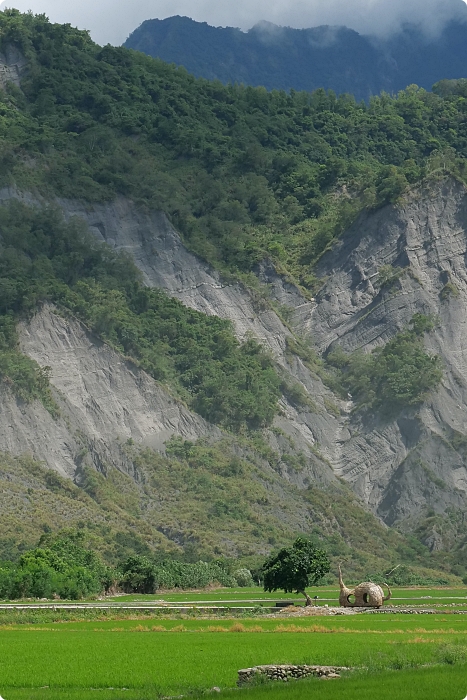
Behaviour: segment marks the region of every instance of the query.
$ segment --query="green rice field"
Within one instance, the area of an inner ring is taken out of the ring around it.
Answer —
[[[276,601],[284,600],[294,600],[298,605],[304,602],[303,596],[295,594],[273,593],[265,593],[259,586],[250,588],[228,589],[219,589],[212,591],[186,592],[164,592],[154,595],[127,595],[109,599],[110,601],[121,604],[144,602],[162,602],[180,605],[187,603],[199,605],[274,605]],[[399,588],[393,590],[392,602],[401,605],[407,603],[421,605],[426,605],[430,603],[456,602],[460,603],[467,602],[467,588]],[[311,590],[311,596],[318,595],[317,605],[330,605],[337,604],[340,590],[335,586],[330,587],[318,587]]]
[[[266,607],[275,605],[276,601],[289,600],[301,606],[305,601],[302,595],[290,593],[286,594],[280,592],[266,593],[259,587],[233,589],[229,588],[220,588],[215,590],[168,592],[163,591],[153,595],[132,594],[106,598],[105,603],[109,605],[136,605],[141,604],[154,605],[193,606],[250,607],[261,606]],[[393,590],[391,604],[402,605],[406,604],[424,606],[444,604],[467,604],[467,587],[460,588],[398,588]],[[339,594],[337,586],[312,588],[310,592],[312,596],[318,595],[316,605],[337,605]],[[23,605],[34,605],[34,601],[23,601]],[[97,601],[82,601],[83,604],[92,604]],[[61,601],[52,605],[74,601]]]
[[[147,700],[182,696],[215,698],[220,694],[211,688],[218,687],[226,700],[308,700],[310,694],[318,700],[394,700],[462,700],[467,694],[467,615],[453,615],[449,609],[435,614],[364,614],[344,616],[273,617],[203,619],[186,615],[184,619],[162,619],[159,614],[138,619],[94,619],[89,621],[16,623],[9,613],[8,624],[0,624],[0,694],[4,700]],[[240,689],[235,688],[238,669],[266,663],[303,663],[346,666],[355,669],[336,680],[309,679],[287,683],[271,683]],[[452,601],[465,598],[465,589],[413,590],[398,589],[397,596],[420,604],[419,595]],[[172,594],[197,603],[199,595],[215,604],[227,590],[211,592]],[[240,589],[234,594],[245,595],[245,590]]]

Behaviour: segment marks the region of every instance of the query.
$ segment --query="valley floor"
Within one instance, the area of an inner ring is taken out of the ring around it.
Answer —
[[[395,598],[406,600],[412,595],[412,602],[421,605],[431,596],[446,606],[432,615],[364,614],[294,618],[255,616],[236,618],[201,619],[195,608],[191,614],[169,619],[158,611],[131,619],[112,610],[112,619],[106,619],[107,611],[85,611],[79,619],[69,621],[60,611],[31,611],[27,615],[7,610],[0,611],[0,695],[7,700],[122,700],[146,700],[184,695],[217,697],[217,687],[226,699],[243,697],[247,700],[302,700],[312,695],[319,700],[338,697],[343,700],[401,698],[405,700],[459,700],[467,694],[467,615],[459,614],[458,600],[465,595],[465,589],[443,590],[395,590]],[[237,671],[242,668],[269,663],[300,663],[347,666],[355,670],[339,679],[324,681],[317,679],[236,689]],[[204,595],[220,599],[227,596],[225,590],[213,593],[178,594],[189,598]],[[93,619],[82,619],[93,612]]]

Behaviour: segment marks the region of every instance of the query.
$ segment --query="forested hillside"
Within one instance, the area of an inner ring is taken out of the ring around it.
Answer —
[[[445,453],[436,452],[435,466],[414,448],[431,444],[417,427],[418,411],[442,384],[444,373],[435,304],[411,288],[411,306],[378,321],[386,329],[359,345],[341,332],[342,318],[333,323],[326,304],[334,305],[333,277],[361,281],[367,261],[362,252],[358,269],[350,254],[365,233],[375,245],[385,225],[399,216],[407,192],[412,206],[429,199],[424,190],[452,175],[457,179],[453,192],[437,194],[440,209],[452,201],[451,221],[462,219],[464,192],[458,183],[467,177],[466,81],[441,81],[432,93],[413,86],[394,97],[382,94],[367,104],[320,90],[310,94],[225,85],[192,77],[186,71],[124,48],[99,47],[83,32],[11,10],[0,13],[0,48],[6,76],[0,96],[0,243],[0,371],[2,379],[2,449],[17,456],[21,444],[41,448],[62,476],[55,478],[35,462],[5,455],[0,469],[9,507],[2,510],[3,548],[17,554],[40,528],[62,527],[64,517],[88,525],[109,561],[132,548],[251,557],[309,530],[330,545],[333,555],[354,557],[357,571],[397,558],[464,571],[462,527],[450,537],[465,497],[459,477],[437,477]],[[395,240],[391,249],[369,253],[373,283],[348,292],[344,284],[341,300],[352,299],[345,324],[358,306],[359,321],[370,325],[372,311],[390,309],[400,290],[422,284]],[[361,461],[359,452],[344,453],[344,447],[391,429],[364,456],[375,473],[380,469],[392,440],[402,443],[400,461],[391,465],[391,480],[409,452],[433,488],[399,508],[394,488],[388,496],[383,476],[370,494],[370,479],[352,482]],[[418,540],[387,530],[351,493],[342,476],[372,510],[392,523],[405,521],[415,501],[417,520],[405,530],[418,528]],[[439,527],[443,522],[452,554],[428,552],[432,527]],[[170,251],[175,282],[164,292],[154,281]],[[214,293],[235,290],[222,304],[200,304],[193,296],[206,286]],[[95,213],[100,210],[119,227],[124,212],[127,238],[119,243]],[[234,299],[246,320],[243,332],[226,320]],[[444,304],[460,296],[453,277],[443,275]],[[182,260],[198,273],[184,298]],[[297,328],[287,293],[302,313],[315,313]],[[159,230],[151,215],[162,210],[172,223]],[[144,255],[144,278],[131,259],[130,253]],[[256,315],[265,334],[251,334]],[[368,531],[381,543],[376,557]],[[83,221],[95,217],[93,236]],[[338,257],[341,239],[351,252]],[[114,249],[95,240],[99,237],[112,240]],[[24,508],[29,499],[35,508],[28,516]],[[40,508],[35,494],[48,495]],[[465,467],[451,460],[452,472]],[[123,390],[131,385],[131,402]]]
[[[448,166],[464,175],[467,144],[465,120],[467,81],[442,81],[432,93],[412,86],[394,98],[387,95],[373,98],[368,105],[356,103],[352,96],[323,92],[289,94],[195,79],[185,71],[123,48],[98,47],[83,32],[9,10],[1,15],[3,49],[14,42],[29,61],[19,91],[10,83],[2,97],[3,184],[14,181],[21,186],[35,186],[62,196],[103,202],[123,193],[145,206],[165,210],[194,250],[225,270],[248,272],[266,255],[283,265],[305,288],[313,286],[313,264],[333,237],[354,219],[358,211],[393,201],[411,184],[421,180],[431,170]],[[344,187],[352,196],[335,196]]]
[[[183,17],[175,16],[163,20],[153,19],[147,20],[134,30],[125,42],[125,46],[185,68],[196,76],[232,84],[239,83],[271,89],[314,91],[319,88],[332,89],[338,94],[347,93],[353,94],[357,100],[367,100],[383,91],[394,93],[413,83],[430,90],[433,84],[443,78],[467,77],[467,9],[460,3],[459,11],[464,13],[464,21],[449,22],[439,33],[428,35],[417,26],[407,24],[388,36],[366,36],[344,26],[320,26],[304,29],[277,26],[268,22],[260,22],[247,32],[230,27],[215,27]]]

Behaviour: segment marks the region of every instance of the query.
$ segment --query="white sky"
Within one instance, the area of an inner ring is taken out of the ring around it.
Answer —
[[[101,44],[110,43],[116,45],[123,43],[129,34],[146,19],[157,18],[161,19],[179,14],[217,26],[235,26],[246,30],[262,19],[282,25],[297,27],[310,27],[322,24],[345,25],[363,33],[385,34],[397,29],[401,22],[410,21],[420,22],[428,33],[436,33],[448,19],[467,17],[465,0],[124,0],[4,0],[0,8],[15,7],[22,11],[32,10],[36,14],[44,13],[54,22],[69,23],[80,28],[89,29],[94,40]]]

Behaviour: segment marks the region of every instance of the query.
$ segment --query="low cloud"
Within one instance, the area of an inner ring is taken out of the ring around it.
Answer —
[[[35,13],[44,13],[54,22],[67,23],[90,30],[93,39],[99,43],[121,44],[143,20],[155,18],[161,19],[175,15],[182,15],[217,26],[234,26],[246,30],[262,20],[285,26],[301,28],[322,25],[344,25],[366,34],[386,35],[396,31],[406,22],[419,24],[427,34],[435,35],[451,20],[467,20],[467,9],[464,0],[235,0],[133,0],[77,0],[73,3],[62,0],[6,0],[0,7],[15,7],[22,11],[31,10]]]

